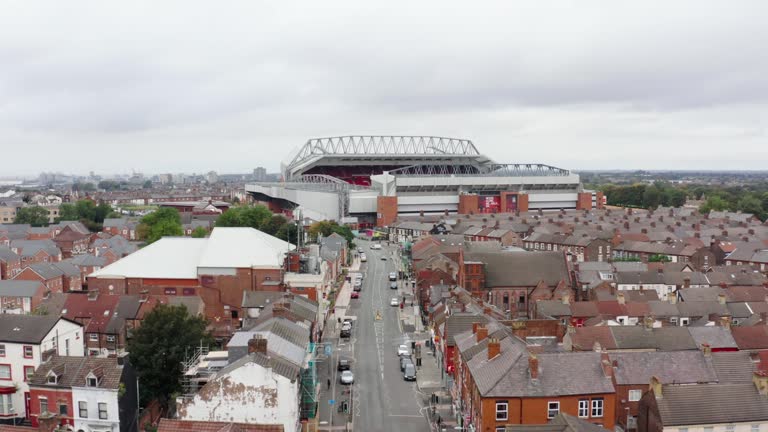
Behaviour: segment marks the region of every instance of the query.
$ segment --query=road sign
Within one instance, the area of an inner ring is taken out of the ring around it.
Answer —
[[[328,343],[325,346],[325,351],[324,351],[326,356],[330,356],[332,355],[332,351],[333,349],[332,344]]]
[[[333,405],[335,404],[335,400],[333,399],[331,399],[328,401],[329,405]]]

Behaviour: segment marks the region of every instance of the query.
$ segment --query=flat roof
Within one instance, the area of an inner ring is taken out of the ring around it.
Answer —
[[[281,267],[286,253],[295,248],[293,245],[263,232],[252,228],[235,228],[215,228],[208,240],[208,244],[199,261],[199,267],[214,268],[266,268]]]

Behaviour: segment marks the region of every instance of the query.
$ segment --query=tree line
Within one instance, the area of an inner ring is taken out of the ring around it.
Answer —
[[[768,183],[740,186],[696,185],[675,185],[664,182],[655,182],[651,184],[639,183],[628,185],[605,184],[598,187],[606,196],[608,205],[653,209],[661,206],[680,207],[689,199],[704,200],[699,209],[700,213],[708,213],[712,210],[719,211],[739,211],[752,214],[764,221],[768,215]]]

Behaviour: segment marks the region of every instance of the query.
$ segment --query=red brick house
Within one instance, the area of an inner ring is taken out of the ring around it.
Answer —
[[[11,279],[22,270],[21,262],[21,257],[6,246],[0,246],[0,280],[5,279]]]
[[[58,293],[65,292],[64,287],[64,272],[53,264],[49,263],[36,263],[25,268],[13,279],[18,280],[39,281],[43,283],[47,291]]]
[[[46,289],[42,283],[37,281],[7,280],[0,280],[0,313],[15,313],[28,314],[36,310],[45,293]]]
[[[489,336],[487,330],[478,326],[474,334],[470,331],[457,336],[457,343],[461,352],[457,359],[457,372],[462,377],[455,384],[464,388],[453,390],[460,399],[460,426],[465,428],[472,424],[475,431],[498,431],[508,425],[521,424],[543,424],[562,413],[575,416],[610,430],[614,428],[616,412],[616,397],[612,379],[613,370],[607,353],[586,352],[582,353],[547,353],[530,346],[512,334],[510,330],[502,328],[497,331],[510,333],[502,338],[493,331],[494,336]]]
[[[459,285],[476,297],[482,298],[503,311],[509,311],[515,316],[528,316],[532,305],[530,296],[534,290],[542,284],[552,291],[563,283],[569,288],[572,286],[571,274],[566,255],[562,252],[466,252],[462,249],[460,254],[459,269]]]
[[[67,225],[62,229],[60,233],[53,238],[54,243],[58,246],[62,253],[62,258],[66,259],[76,255],[82,254],[87,252],[89,244],[90,236],[88,233],[83,233],[79,231],[71,225]]]

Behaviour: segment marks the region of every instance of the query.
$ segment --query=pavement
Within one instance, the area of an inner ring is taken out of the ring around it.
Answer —
[[[404,381],[396,351],[399,344],[424,343],[429,336],[421,326],[417,306],[411,307],[412,288],[400,282],[397,291],[389,288],[388,273],[397,269],[398,262],[393,257],[397,248],[385,246],[380,250],[370,250],[368,241],[358,240],[358,245],[364,249],[368,259],[367,263],[358,264],[364,276],[360,299],[348,299],[352,287],[345,283],[339,294],[334,318],[322,340],[333,347],[331,356],[324,358],[318,366],[318,380],[321,385],[320,397],[319,430],[336,431],[381,431],[416,432],[437,430],[431,421],[430,395],[441,386],[440,372],[434,357],[426,346],[421,347],[422,365],[417,370],[417,382]],[[341,385],[336,367],[339,358],[351,359],[355,381],[353,385]],[[338,321],[348,316],[354,320],[351,340],[338,339]],[[392,297],[405,300],[405,308],[389,306]],[[349,405],[349,413],[339,412],[338,407],[343,401]]]

